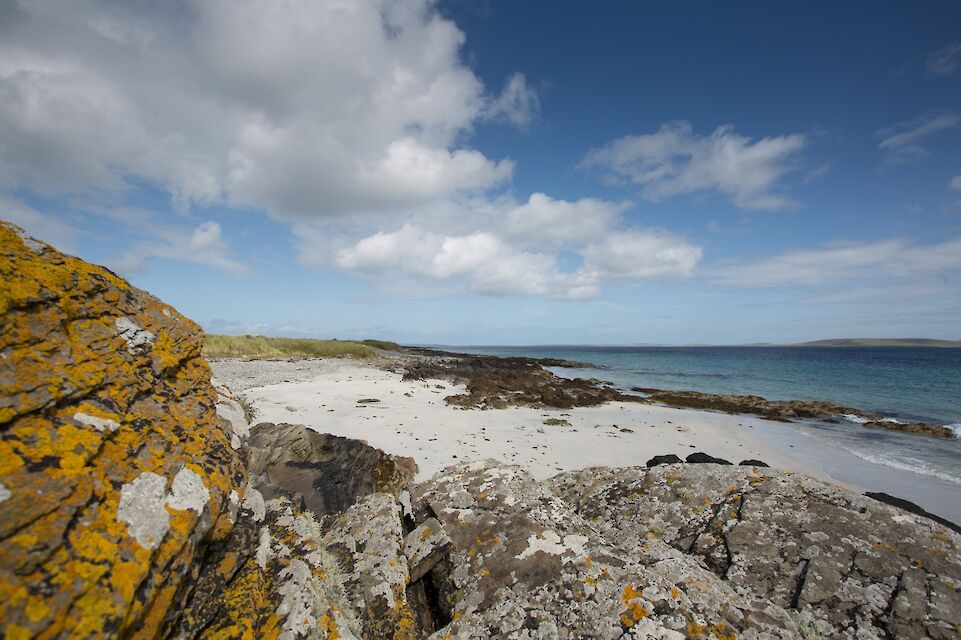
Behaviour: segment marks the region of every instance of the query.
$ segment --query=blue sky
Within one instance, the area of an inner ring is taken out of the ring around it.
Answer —
[[[373,2],[241,1],[157,3],[38,1],[0,4],[0,215],[68,252],[114,269],[216,332],[333,337],[383,337],[410,343],[480,344],[788,342],[833,337],[961,337],[961,6],[957,3],[771,3]]]

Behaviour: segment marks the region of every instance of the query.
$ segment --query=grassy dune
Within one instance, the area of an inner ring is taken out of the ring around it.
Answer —
[[[205,338],[204,357],[244,357],[253,358],[298,357],[361,358],[369,358],[376,355],[375,349],[401,350],[400,345],[391,342],[376,340],[353,341],[271,337],[246,335],[235,336],[207,334]]]

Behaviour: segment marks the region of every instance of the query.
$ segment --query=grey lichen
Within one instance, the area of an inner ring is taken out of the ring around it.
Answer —
[[[155,337],[153,333],[145,330],[140,327],[130,319],[125,317],[120,317],[115,320],[115,326],[118,331],[118,336],[123,338],[127,344],[128,350],[131,354],[136,353],[139,348],[152,343]]]
[[[80,412],[74,414],[73,419],[78,422],[85,425],[91,426],[99,432],[103,432],[106,430],[112,432],[119,428],[120,424],[115,420],[93,416]]]
[[[266,514],[266,508],[263,496],[259,491],[248,484],[244,492],[244,498],[241,507],[252,512],[252,518],[255,522],[259,522],[263,521]]]
[[[167,483],[165,478],[150,472],[144,472],[131,482],[123,485],[117,510],[117,518],[128,525],[128,532],[142,546],[148,549],[154,549],[159,545],[169,528],[169,515],[165,508]]]
[[[179,510],[191,509],[200,514],[209,500],[209,493],[203,482],[202,478],[195,472],[185,467],[180,470],[174,478],[172,485],[172,492],[166,503],[172,508]]]
[[[198,514],[202,513],[209,499],[209,493],[201,477],[190,469],[182,468],[174,478],[171,493],[167,494],[167,480],[162,476],[149,472],[144,472],[131,482],[123,485],[117,510],[117,519],[127,524],[129,533],[142,546],[149,549],[154,549],[159,545],[169,528],[169,514],[165,507],[181,510],[193,510]]]

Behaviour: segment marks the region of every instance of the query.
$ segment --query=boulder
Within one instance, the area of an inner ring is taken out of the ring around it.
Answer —
[[[170,611],[184,604],[199,557],[230,534],[247,475],[240,452],[231,446],[231,432],[214,411],[219,397],[209,383],[210,371],[201,354],[203,335],[199,326],[156,298],[136,288],[108,270],[60,253],[9,224],[0,223],[0,635],[7,637],[156,637],[164,632]]]
[[[684,462],[676,454],[669,454],[665,455],[657,455],[645,462],[647,467],[652,467],[664,464],[679,464]]]
[[[686,462],[696,464],[701,464],[708,463],[712,464],[731,465],[732,463],[724,459],[714,457],[708,454],[701,452],[697,452],[688,455],[686,458]]]
[[[410,458],[391,456],[360,441],[316,432],[302,425],[262,423],[252,427],[248,445],[250,449],[250,473],[263,481],[258,487],[267,498],[281,494],[302,499],[306,507],[317,516],[341,513],[362,497],[375,492],[387,492],[399,497],[413,478],[417,470],[417,464]]]

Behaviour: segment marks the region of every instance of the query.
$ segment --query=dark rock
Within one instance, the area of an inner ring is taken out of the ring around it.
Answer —
[[[909,423],[895,422],[883,420],[871,420],[863,424],[863,427],[879,429],[893,430],[945,438],[953,438],[955,435],[953,431],[944,426],[924,423]]]
[[[664,464],[679,464],[683,462],[676,454],[668,454],[666,455],[657,455],[645,462],[647,467],[653,467]]]
[[[690,391],[677,391],[638,387],[633,387],[632,391],[644,394],[645,400],[676,407],[719,411],[732,414],[752,414],[771,420],[788,422],[796,418],[810,418],[838,424],[837,416],[851,415],[866,419],[866,427],[910,432],[945,438],[955,437],[953,431],[944,426],[921,423],[907,424],[883,420],[879,415],[828,402],[816,401],[776,401],[753,395],[721,395]]]
[[[386,492],[398,495],[407,487],[418,468],[412,459],[391,456],[360,441],[316,432],[301,425],[262,423],[252,427],[249,440],[251,476],[264,476],[264,482],[258,487],[267,499],[279,495],[276,490],[283,490],[288,495],[300,495],[309,510],[318,516],[343,512],[361,497],[377,492]]]
[[[908,512],[928,518],[945,526],[961,534],[961,527],[957,524],[927,511],[915,503],[881,492],[865,492],[865,496],[884,503],[895,506]]]
[[[459,354],[421,350],[412,350],[423,355],[420,359],[406,363],[403,379],[408,380],[442,379],[468,387],[466,394],[448,396],[445,400],[449,405],[467,408],[498,409],[510,406],[524,406],[567,409],[579,406],[596,406],[610,401],[645,402],[640,396],[625,394],[599,380],[560,378],[543,368],[544,362],[534,359],[514,357],[508,358]]]
[[[742,466],[769,467],[771,466],[762,461],[754,459],[748,459],[740,462],[739,465]]]
[[[731,462],[724,459],[714,457],[702,452],[697,452],[688,455],[686,458],[686,462],[699,464],[706,463],[724,465],[732,465]]]

